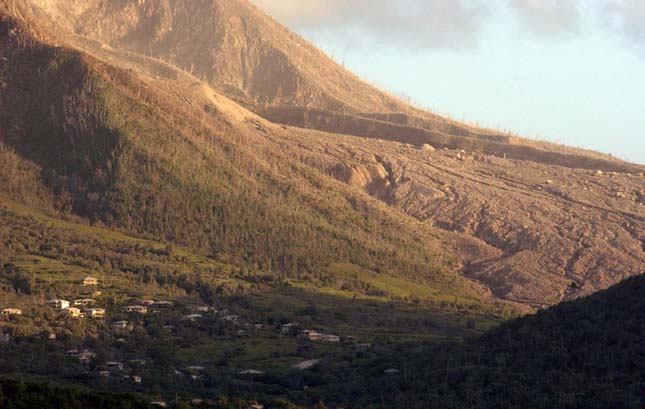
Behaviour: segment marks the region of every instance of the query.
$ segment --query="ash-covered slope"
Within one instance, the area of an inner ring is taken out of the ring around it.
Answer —
[[[282,26],[255,7],[247,0],[203,0],[197,1],[175,0],[118,0],[107,2],[92,0],[76,0],[72,2],[57,0],[30,0],[78,34],[109,44],[113,47],[155,57],[189,72],[233,98],[249,109],[275,122],[310,127],[331,132],[398,140],[405,143],[430,143],[455,149],[468,149],[497,156],[579,168],[639,172],[638,168],[605,155],[587,151],[538,142],[470,126],[414,108],[364,82],[344,69],[311,44]]]
[[[187,71],[235,96],[247,106],[298,106],[367,112],[385,109],[396,111],[407,108],[401,102],[362,82],[303,39],[281,26],[245,0],[205,0],[191,1],[151,0],[147,1],[127,0],[110,1],[82,0],[65,1],[51,0],[34,0],[30,2],[56,18],[70,29],[81,35],[99,40],[116,47],[159,58]]]
[[[289,131],[265,121],[211,89],[206,83],[163,63],[105,48],[97,44],[68,42],[67,36],[43,32],[28,10],[18,6],[16,13],[11,8],[0,16],[0,57],[5,62],[0,69],[0,156],[0,193],[31,206],[48,209],[61,215],[75,214],[92,222],[137,235],[182,244],[197,252],[253,270],[327,286],[338,278],[327,273],[337,264],[351,265],[370,274],[385,274],[429,286],[429,300],[453,295],[476,305],[493,303],[491,295],[480,285],[458,274],[462,248],[471,247],[465,259],[481,258],[493,250],[483,243],[438,230],[392,210],[371,197],[284,153]]]
[[[387,204],[376,208],[393,220],[405,220],[403,229],[368,222],[370,229],[360,228],[367,243],[375,236],[403,235],[401,245],[447,247],[445,256],[460,273],[486,284],[497,297],[533,304],[549,304],[597,291],[644,270],[645,192],[641,167],[602,155],[474,130],[455,123],[434,127],[442,119],[419,112],[360,82],[306,42],[282,27],[243,0],[201,1],[100,1],[12,0],[15,13],[29,19],[38,29],[52,28],[49,43],[63,43],[109,66],[136,84],[117,90],[127,90],[128,103],[116,102],[97,118],[99,125],[118,113],[119,126],[102,127],[108,136],[115,129],[128,130],[120,141],[136,141],[145,153],[156,158],[160,152],[172,164],[148,181],[149,167],[115,173],[144,178],[126,195],[128,207],[103,206],[107,196],[97,193],[113,165],[103,165],[96,177],[89,166],[71,175],[61,160],[52,160],[53,171],[41,163],[50,187],[64,175],[82,189],[65,197],[67,207],[95,220],[127,222],[128,227],[181,240],[186,224],[174,223],[163,209],[187,206],[181,215],[198,234],[190,235],[204,251],[234,251],[240,256],[274,253],[263,239],[266,234],[287,235],[285,224],[329,223],[353,230],[364,203],[374,204],[367,195]],[[37,62],[32,61],[31,76],[19,77],[26,85],[18,97],[47,102],[39,111],[39,123],[48,123],[50,106],[70,106],[70,114],[57,120],[62,136],[74,134],[74,97],[50,102],[47,83],[59,84],[59,77],[42,77]],[[221,199],[222,190],[189,199],[182,193],[150,198],[157,187],[196,182],[199,188],[226,187],[223,191],[238,192],[237,185],[247,188],[271,209],[292,206],[302,211],[296,215],[266,219],[253,201],[241,196],[228,204]],[[222,220],[234,223],[241,210],[273,227],[250,225],[254,235],[232,233]],[[303,250],[300,261],[313,255],[301,248],[308,234],[300,233],[284,250],[291,255]],[[303,208],[297,195],[285,202],[277,192],[304,190],[316,199]],[[297,125],[289,128],[269,123],[224,96],[233,96],[245,106],[274,121]],[[351,214],[352,222],[327,217],[330,200],[341,214]],[[345,261],[359,253],[338,243],[333,249]],[[30,183],[12,183],[13,190],[31,198]],[[20,130],[32,125],[26,115],[6,129]],[[218,240],[208,238],[209,224],[219,226]],[[143,213],[146,221],[128,219],[128,212]],[[142,164],[139,153],[126,162],[132,167]],[[82,149],[83,126],[72,148]],[[70,144],[51,149],[65,156]],[[236,209],[232,214],[213,212],[213,208]],[[200,162],[204,150],[217,156]],[[106,151],[123,152],[121,142]],[[159,134],[173,136],[163,146]],[[183,67],[207,81],[203,81],[177,67]],[[191,214],[212,213],[193,220]],[[259,250],[244,241],[258,241]],[[219,239],[227,242],[223,250],[218,247]],[[111,155],[98,156],[107,164]],[[330,176],[345,184],[329,183]],[[188,143],[190,151],[177,150]],[[92,153],[81,164],[93,161]],[[296,79],[293,86],[282,83]]]

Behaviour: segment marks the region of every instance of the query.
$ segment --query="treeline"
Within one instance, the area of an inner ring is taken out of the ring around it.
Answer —
[[[141,397],[131,394],[119,394],[93,391],[74,387],[56,387],[48,383],[28,381],[4,378],[0,378],[0,409],[150,409],[160,407],[151,405]],[[185,409],[192,408],[215,409],[236,409],[250,407],[258,402],[223,396],[212,399],[205,399],[198,403],[189,403],[180,400],[166,403],[169,409]],[[274,399],[264,406],[268,409],[303,409],[285,399]],[[325,409],[324,404],[316,408]]]
[[[94,392],[77,388],[58,388],[45,383],[26,382],[22,380],[6,379],[0,379],[0,409],[117,409],[148,409],[153,407],[133,395],[122,395]]]

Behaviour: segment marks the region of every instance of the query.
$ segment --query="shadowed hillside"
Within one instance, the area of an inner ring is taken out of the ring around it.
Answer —
[[[511,321],[492,331],[479,340],[463,348],[455,348],[450,351],[433,351],[426,355],[427,363],[420,378],[415,381],[405,407],[478,408],[582,408],[640,408],[644,405],[645,337],[645,276],[638,276],[590,297],[557,306],[532,316]]]

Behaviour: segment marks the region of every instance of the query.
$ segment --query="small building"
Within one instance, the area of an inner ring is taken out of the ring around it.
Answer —
[[[229,314],[222,316],[222,320],[227,322],[236,323],[238,322],[239,318],[239,316],[237,315]]]
[[[288,323],[287,324],[283,324],[280,328],[281,334],[285,335],[293,333],[298,327],[298,324],[296,323]]]
[[[54,309],[61,310],[69,307],[70,306],[70,302],[66,300],[62,299],[53,299],[47,301],[47,305]]]
[[[166,308],[170,308],[174,306],[174,303],[169,301],[159,300],[160,301],[155,301],[153,305],[156,307]]]
[[[126,306],[122,308],[124,312],[143,314],[147,314],[148,310],[148,306],[138,305],[129,305],[131,306]]]
[[[64,316],[75,318],[83,316],[82,315],[81,311],[79,308],[73,307],[67,307],[60,312]]]
[[[142,380],[141,376],[137,375],[133,375],[132,378],[133,382],[136,383],[141,383],[142,381]]]
[[[89,364],[91,360],[95,358],[96,357],[96,353],[92,351],[88,350],[83,350],[85,351],[79,352],[76,356],[81,364]]]
[[[337,343],[341,341],[341,339],[340,337],[336,335],[326,334],[320,334],[319,339],[320,342],[335,343]]]
[[[304,330],[300,332],[299,336],[301,339],[305,339],[311,341],[317,342],[334,343],[340,343],[340,337],[336,335],[324,334],[316,331],[310,330]]]
[[[140,303],[140,305],[149,306],[151,306],[155,304],[155,301],[153,300],[141,300]]]
[[[314,359],[310,360],[307,360],[294,365],[290,368],[300,370],[305,370],[311,368],[320,362],[320,359]]]
[[[208,306],[194,306],[190,309],[193,311],[207,313],[212,310],[212,308]]]
[[[152,401],[148,403],[150,404],[149,405],[161,407],[167,407],[167,405],[165,401]]]
[[[105,366],[110,370],[113,371],[123,371],[124,369],[124,364],[121,362],[112,361],[110,362],[106,362]]]
[[[400,373],[400,370],[392,368],[384,371],[385,374],[390,375],[394,375]]]
[[[119,331],[131,331],[133,328],[133,324],[128,321],[117,321],[112,324],[113,329]]]
[[[100,371],[99,372],[99,376],[102,377],[109,377],[110,375],[110,371],[102,370]]]
[[[242,370],[237,373],[241,375],[254,376],[262,376],[266,373],[265,372],[253,369],[249,369],[245,370]]]
[[[84,310],[85,315],[89,317],[98,318],[104,318],[106,315],[106,310],[102,308],[92,308]]]
[[[83,285],[86,286],[97,286],[99,283],[98,279],[94,277],[88,276],[83,279]]]
[[[193,365],[195,366],[189,366],[185,368],[184,369],[185,372],[190,373],[199,373],[204,371],[205,369],[205,367],[201,366]]]
[[[96,303],[96,300],[89,298],[82,298],[84,299],[80,299],[74,300],[74,306],[87,306],[92,305]]]
[[[1,313],[3,316],[22,315],[23,313],[24,312],[20,309],[16,308],[6,308],[2,310]]]
[[[191,321],[197,321],[203,318],[203,315],[201,314],[191,314],[184,316],[185,319]]]

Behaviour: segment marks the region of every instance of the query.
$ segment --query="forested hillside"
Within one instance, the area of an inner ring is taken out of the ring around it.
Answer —
[[[478,340],[462,346],[425,351],[422,365],[416,365],[419,375],[405,387],[405,407],[412,408],[440,407],[447,408],[642,408],[645,403],[645,319],[645,276],[637,276],[590,297],[552,307],[535,315],[508,322],[491,331]]]

